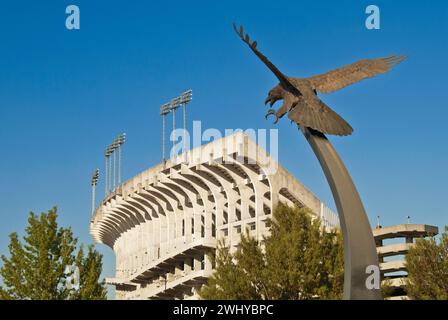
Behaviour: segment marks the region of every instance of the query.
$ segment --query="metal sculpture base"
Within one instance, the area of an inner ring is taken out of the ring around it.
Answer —
[[[378,300],[382,299],[380,289],[368,289],[366,285],[366,280],[369,275],[366,272],[367,267],[373,265],[378,267],[378,257],[372,231],[363,205],[356,188],[346,168],[341,159],[332,145],[325,135],[309,128],[301,128],[302,132],[311,146],[319,161],[329,184],[334,198],[340,220],[344,245],[344,299],[349,300]]]

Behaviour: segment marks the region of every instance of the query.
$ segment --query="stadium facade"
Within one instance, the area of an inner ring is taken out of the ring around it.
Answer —
[[[246,231],[259,240],[269,232],[269,219],[274,208],[278,202],[310,208],[315,217],[320,217],[326,227],[339,227],[338,216],[333,212],[264,150],[245,134],[239,132],[194,149],[144,171],[125,182],[104,198],[93,214],[90,226],[90,232],[96,242],[105,244],[113,249],[116,257],[116,273],[114,277],[105,279],[107,283],[116,286],[116,299],[196,299],[198,290],[213,272],[213,266],[206,254],[216,248],[218,241],[223,240],[233,251],[237,248],[241,233]]]

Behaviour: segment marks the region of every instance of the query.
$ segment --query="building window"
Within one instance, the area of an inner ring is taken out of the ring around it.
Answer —
[[[256,214],[256,213],[255,209],[251,206],[249,206],[249,213],[251,218],[254,218]]]
[[[252,230],[256,230],[256,223],[254,222],[255,223],[250,223],[248,224],[249,228],[249,230],[254,231]]]
[[[241,232],[241,226],[236,226],[235,229],[237,234],[240,234]]]
[[[238,209],[236,209],[236,219],[237,221],[241,221],[241,211]]]

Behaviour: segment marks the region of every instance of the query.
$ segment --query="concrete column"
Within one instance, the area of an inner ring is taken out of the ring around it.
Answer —
[[[192,271],[193,267],[192,261],[191,257],[186,257],[184,261],[184,270],[186,274],[190,273]]]
[[[155,257],[154,247],[155,245],[154,240],[155,242],[155,237],[154,222],[155,218],[153,216],[152,219],[148,222],[149,226],[149,235],[148,239],[149,255],[149,261],[154,261]]]
[[[173,211],[168,213],[167,212],[168,218],[168,223],[169,227],[168,228],[169,232],[168,237],[168,252],[171,252],[175,245],[176,233],[176,214],[178,210],[174,203],[171,203],[172,208],[173,206]]]
[[[183,270],[182,271],[181,267],[179,263],[177,265],[176,263],[175,269],[175,273],[174,271],[175,276],[180,276],[182,274]]]
[[[159,259],[160,253],[160,242],[161,222],[161,217],[160,219],[161,214],[159,213],[157,217],[157,218],[154,219],[153,231],[154,233],[154,258],[155,260]]]
[[[164,212],[164,214],[160,214],[159,217],[161,226],[160,231],[160,252],[161,256],[165,255],[167,251],[168,229],[168,225],[167,212]]]
[[[146,253],[145,264],[145,265],[149,264],[150,260],[150,235],[151,237],[150,222],[152,220],[148,220],[146,221],[145,222],[145,231],[144,244]]]
[[[241,219],[243,220],[250,219],[251,217],[249,212],[250,196],[254,194],[253,193],[251,189],[246,186],[240,184],[239,188],[241,195]]]
[[[182,222],[184,214],[184,207],[181,208],[183,209],[178,209],[176,212],[175,218],[176,222],[175,237],[174,243],[175,241],[175,246],[176,248],[180,248],[183,242],[182,233]]]
[[[207,271],[211,271],[213,269],[212,266],[212,262],[207,254],[206,253],[204,257],[205,263],[205,270]]]
[[[271,195],[271,212],[272,212],[279,202],[279,192],[281,187],[274,181],[271,181],[270,193]],[[272,180],[274,180],[273,178]]]
[[[194,271],[198,271],[201,270],[202,264],[202,257],[200,256],[195,256],[194,259]]]
[[[192,220],[194,216],[194,213],[192,208],[187,208],[185,218],[185,243],[188,244],[192,242],[193,241],[192,226]]]
[[[197,240],[201,238],[201,233],[202,219],[204,207],[200,206],[199,209],[199,211],[196,211],[194,215],[194,240]]]
[[[212,237],[213,220],[212,218],[213,214],[213,210],[212,208],[208,210],[206,210],[205,215],[205,223],[206,221],[205,230],[205,238],[207,239],[211,239]]]

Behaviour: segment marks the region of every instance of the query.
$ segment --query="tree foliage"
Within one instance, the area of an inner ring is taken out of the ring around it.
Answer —
[[[106,289],[104,283],[98,283],[102,268],[102,255],[97,252],[90,245],[86,256],[82,245],[76,254],[77,242],[71,229],[58,227],[57,220],[57,211],[54,207],[50,212],[37,215],[30,212],[23,242],[15,232],[10,235],[9,252],[9,258],[3,255],[1,257],[3,264],[0,271],[3,286],[0,286],[0,299],[14,300],[18,299],[41,300],[72,299],[106,299]],[[79,290],[70,290],[66,285],[66,279],[72,274],[67,274],[65,267],[75,265],[80,269]]]
[[[323,232],[319,219],[313,219],[308,209],[296,207],[292,208],[280,203],[274,211],[270,229],[270,235],[264,238],[261,245],[247,234],[242,234],[240,243],[235,253],[232,254],[227,246],[221,242],[212,260],[216,267],[214,274],[209,278],[208,283],[199,291],[202,299],[288,299],[292,300],[307,299],[342,299],[343,283],[343,249],[342,238],[339,233],[327,230]]]
[[[416,299],[420,300],[425,299],[437,300],[435,299],[448,300],[448,226],[446,226],[444,231],[441,236],[439,244],[434,237],[427,239],[417,239],[415,246],[410,249],[406,257],[406,264],[408,272],[408,276],[406,288],[408,296],[412,299]]]

